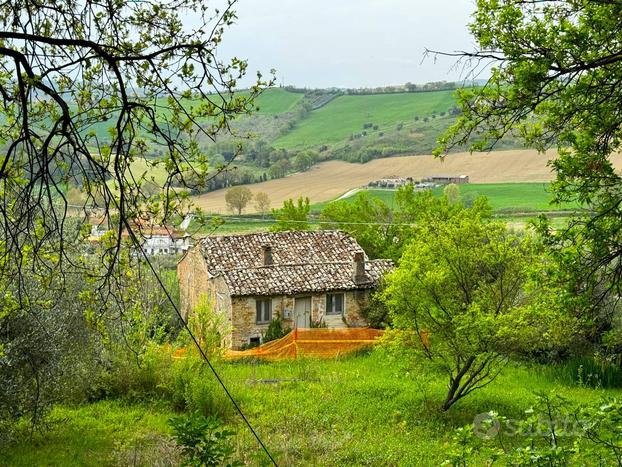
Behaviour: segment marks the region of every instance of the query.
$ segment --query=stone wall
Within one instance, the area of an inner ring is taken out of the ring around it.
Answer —
[[[189,315],[202,299],[207,299],[215,312],[223,313],[230,325],[232,322],[232,310],[230,292],[224,280],[221,276],[215,277],[210,279],[206,267],[205,262],[198,247],[189,250],[179,262],[177,266],[177,275],[179,283],[180,293],[180,308],[184,319],[187,320]],[[231,347],[231,336],[227,336],[222,343],[228,347]]]
[[[362,327],[368,325],[362,316],[362,312],[369,304],[370,290],[345,291],[345,315],[326,315],[326,294],[311,294],[300,297],[311,297],[311,318],[313,322],[325,322],[329,328]],[[256,324],[256,299],[264,299],[264,297],[231,297],[231,312],[233,329],[231,342],[232,348],[239,348],[243,345],[248,344],[251,338],[257,337],[261,339],[268,328],[268,324]],[[289,296],[272,297],[272,304],[273,318],[282,318],[284,327],[294,328],[294,318],[295,297]]]
[[[193,248],[180,260],[177,266],[177,273],[180,290],[180,306],[182,315],[186,320],[188,315],[199,303],[203,297],[207,298],[216,310],[228,311],[227,315],[230,320],[231,318],[230,310],[231,306],[231,302],[229,290],[224,280],[221,276],[210,278],[201,254],[197,248]]]

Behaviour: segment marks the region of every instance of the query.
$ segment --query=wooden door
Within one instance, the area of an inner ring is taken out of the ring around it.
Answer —
[[[311,297],[298,297],[295,299],[294,316],[294,323],[296,328],[310,328],[311,310]]]

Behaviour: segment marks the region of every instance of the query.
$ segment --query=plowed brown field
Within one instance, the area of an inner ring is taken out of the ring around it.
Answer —
[[[273,207],[280,207],[285,199],[308,196],[313,203],[331,200],[354,188],[367,185],[371,181],[391,176],[411,177],[418,179],[433,175],[469,175],[471,183],[538,182],[551,180],[554,176],[547,164],[549,159],[555,157],[555,153],[540,154],[533,150],[510,150],[487,153],[454,153],[442,160],[429,155],[393,157],[373,160],[365,164],[357,164],[340,161],[329,161],[316,165],[307,172],[294,174],[285,178],[248,185],[253,193],[265,192],[269,195]],[[224,214],[228,213],[225,201],[225,189],[194,197],[194,202],[206,212]],[[622,167],[622,156],[616,155],[613,160],[619,171]],[[250,213],[255,210],[252,201],[245,211]]]

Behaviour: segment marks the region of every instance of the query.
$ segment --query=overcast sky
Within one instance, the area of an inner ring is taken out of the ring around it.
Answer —
[[[434,60],[422,57],[426,47],[446,51],[473,49],[473,40],[468,31],[467,24],[474,9],[474,0],[239,0],[236,8],[239,18],[236,24],[227,32],[221,45],[221,54],[225,56],[235,55],[249,60],[249,72],[277,69],[279,84],[313,87],[370,87],[409,82],[452,81],[460,79],[459,70],[452,70],[453,59]]]

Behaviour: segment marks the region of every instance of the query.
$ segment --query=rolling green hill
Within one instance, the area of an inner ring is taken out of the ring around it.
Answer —
[[[273,147],[289,149],[299,149],[347,141],[350,135],[363,132],[363,124],[370,123],[378,126],[378,132],[394,131],[399,123],[406,124],[414,122],[415,117],[423,118],[429,117],[434,113],[446,112],[454,105],[453,91],[427,92],[362,95],[346,95],[338,97],[319,109],[312,112],[305,118],[296,124],[294,128],[273,142]]]
[[[265,91],[255,101],[259,113],[273,115],[291,111],[299,101],[303,98],[304,94],[291,92],[281,88],[273,88]]]

